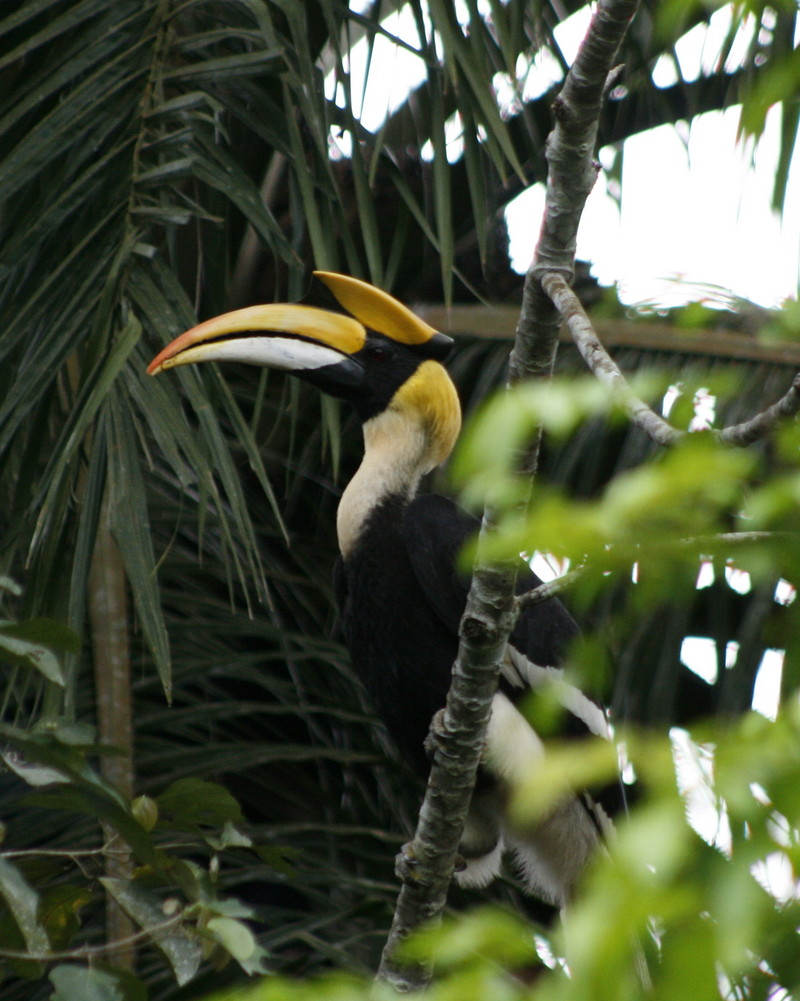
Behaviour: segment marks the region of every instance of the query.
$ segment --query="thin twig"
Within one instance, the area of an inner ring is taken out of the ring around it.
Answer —
[[[578,298],[561,274],[549,271],[541,276],[542,286],[551,298],[567,326],[577,347],[590,369],[599,380],[610,387],[623,404],[633,422],[643,430],[657,443],[666,446],[673,445],[686,434],[674,428],[636,395],[619,368],[602,345]]]
[[[127,857],[131,852],[127,845],[115,850],[105,846],[94,849],[55,850],[37,849],[12,850],[0,852],[0,858],[7,859],[14,859],[30,857],[48,857],[70,859],[75,860],[81,858],[103,856],[112,854],[116,851],[119,855]]]
[[[700,536],[694,536],[677,540],[672,544],[684,548],[697,549],[702,556],[704,546],[712,547],[717,544],[722,543],[726,545],[743,545],[758,542],[785,538],[786,539],[796,538],[796,533],[785,531],[753,531],[720,533]]]
[[[605,349],[577,296],[560,272],[552,271],[541,274],[541,283],[563,319],[578,349],[590,369],[599,380],[609,386],[623,403],[632,421],[659,445],[672,446],[688,433],[673,427],[636,395],[624,375]],[[772,432],[780,421],[796,415],[800,412],[800,372],[794,378],[790,387],[780,400],[748,420],[722,429],[711,431],[721,443],[745,446],[765,437]]]
[[[543,582],[530,590],[516,596],[515,607],[518,613],[531,606],[545,601],[562,593],[584,576],[588,568],[587,564],[581,564],[574,569],[552,580]]]
[[[151,926],[147,929],[136,932],[123,939],[94,946],[82,946],[71,950],[57,951],[50,951],[42,953],[0,949],[0,957],[4,958],[45,962],[60,960],[88,959],[114,952],[122,946],[132,946],[148,938],[177,926],[181,923],[183,917],[179,914],[161,923]]]
[[[783,538],[795,538],[795,534],[790,532],[754,531],[719,533],[713,535],[695,536],[678,540],[666,546],[658,544],[643,551],[662,551],[666,548],[673,548],[697,550],[699,559],[703,558],[704,546],[710,550],[721,544],[728,546],[744,545]],[[597,566],[591,566],[587,563],[582,563],[574,569],[554,579],[541,583],[530,590],[517,595],[515,601],[515,609],[519,613],[530,606],[544,602],[563,593],[584,577],[590,569],[597,570]],[[607,574],[613,572],[613,567],[606,567],[601,571]]]
[[[748,445],[772,432],[779,421],[796,415],[800,410],[800,372],[795,376],[789,389],[781,399],[767,409],[746,421],[721,430],[718,435],[719,439],[726,443],[743,446]]]

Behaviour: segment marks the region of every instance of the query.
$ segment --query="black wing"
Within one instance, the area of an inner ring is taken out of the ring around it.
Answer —
[[[447,498],[439,495],[423,495],[414,499],[407,508],[403,528],[406,545],[417,580],[442,622],[457,636],[469,586],[469,575],[458,570],[458,559],[465,542],[479,531],[480,522]],[[578,634],[578,627],[561,602],[555,598],[529,607],[520,616],[511,637],[512,645],[533,662],[542,666],[558,666],[563,662],[568,645]],[[521,559],[517,580],[517,593],[524,593],[542,582]]]

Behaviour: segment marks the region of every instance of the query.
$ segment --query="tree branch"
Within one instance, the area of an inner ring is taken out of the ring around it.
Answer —
[[[377,976],[402,992],[421,988],[430,980],[430,971],[422,964],[409,964],[398,957],[397,947],[421,922],[438,919],[443,911],[484,740],[505,646],[516,616],[514,593],[515,563],[492,565],[485,559],[485,540],[493,531],[493,514],[487,509],[482,522],[476,565],[461,627],[459,649],[445,711],[434,733],[434,760],[414,839],[398,857],[398,873],[403,881],[390,934]],[[550,172],[545,213],[536,254],[526,277],[521,314],[509,365],[509,383],[528,376],[549,377],[554,361],[560,320],[558,313],[538,277],[554,268],[571,277],[579,218],[597,174],[593,159],[599,113],[605,84],[624,33],[637,8],[638,0],[608,0],[599,4],[555,108],[557,123],[546,145]],[[539,434],[534,444],[519,461],[520,473],[530,480],[537,467]]]
[[[591,370],[599,380],[609,386],[621,400],[633,422],[648,434],[653,440],[662,445],[673,445],[682,437],[682,433],[670,425],[635,394],[619,368],[603,347],[577,296],[558,272],[551,272],[543,275],[541,279],[543,287],[551,298],[568,328],[578,349]]]
[[[571,571],[549,581],[545,581],[534,588],[515,597],[515,610],[517,615],[526,608],[543,602],[559,595],[583,577],[587,570],[586,564],[581,564]]]
[[[741,446],[748,445],[770,433],[779,421],[788,417],[795,416],[800,410],[800,372],[795,376],[789,389],[783,397],[773,405],[746,421],[723,429],[719,433],[719,439],[724,442]]]
[[[494,568],[476,569],[461,627],[460,647],[444,712],[431,730],[435,754],[413,841],[402,849],[395,866],[402,883],[390,932],[377,976],[401,992],[423,989],[430,980],[430,970],[424,963],[412,964],[397,957],[398,946],[411,932],[427,921],[438,920],[443,912],[484,741],[504,648],[514,622],[513,597],[514,573]]]
[[[603,346],[576,294],[558,271],[544,273],[541,277],[542,287],[549,296],[567,327],[580,353],[595,376],[613,390],[621,400],[633,422],[649,435],[652,440],[663,446],[672,446],[687,433],[673,427],[635,394],[621,371]],[[719,441],[730,445],[746,446],[764,437],[772,431],[780,420],[796,415],[800,410],[800,372],[794,378],[790,387],[780,400],[748,420],[713,432]]]

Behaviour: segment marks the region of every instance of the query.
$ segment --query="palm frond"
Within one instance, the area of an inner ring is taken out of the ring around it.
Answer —
[[[258,907],[262,937],[284,968],[371,967],[390,915],[393,851],[411,825],[418,787],[388,749],[337,641],[329,568],[335,556],[331,531],[339,486],[358,462],[359,431],[331,404],[278,376],[182,368],[167,382],[143,374],[155,350],[203,316],[257,300],[300,298],[313,265],[370,277],[408,300],[514,295],[498,210],[527,183],[544,178],[543,144],[551,124],[553,91],[524,100],[522,86],[531,59],[545,47],[564,66],[555,28],[581,4],[490,2],[491,20],[479,5],[410,4],[416,34],[410,41],[384,20],[403,4],[377,0],[358,15],[334,0],[186,4],[164,0],[35,0],[0,13],[0,225],[0,569],[25,585],[14,613],[59,616],[86,640],[89,575],[103,506],[108,502],[132,597],[137,789],[157,793],[182,776],[219,778],[237,793],[254,833],[276,851],[288,843],[298,852],[293,876],[245,856],[219,878]],[[796,610],[777,610],[768,580],[743,597],[730,592],[720,565],[719,585],[670,613],[662,609],[611,639],[622,656],[614,706],[641,720],[663,723],[702,706],[735,711],[747,704],[760,661],[758,636],[792,630]],[[740,69],[722,68],[660,90],[652,84],[652,65],[687,30],[710,16],[699,4],[672,32],[657,35],[652,4],[644,7],[621,59],[627,66],[601,122],[602,141],[612,143],[651,126],[732,104],[746,89],[755,94],[781,54],[777,29]],[[640,463],[650,448],[636,433],[596,423],[543,456],[543,475],[583,497],[599,491],[614,471]],[[20,668],[5,690],[18,726],[46,715],[91,720],[96,712],[94,681],[85,649],[66,654],[64,689]],[[17,784],[4,781],[2,810],[12,843],[98,846],[97,825],[22,804]],[[419,62],[424,78],[373,132],[358,118],[377,67],[377,40],[394,42]],[[469,405],[502,381],[508,345],[463,338],[452,367]],[[678,688],[682,636],[713,634],[719,646],[739,642],[738,664],[698,690]],[[754,411],[777,377],[766,361],[735,362],[744,389],[719,405],[730,420]],[[697,385],[697,359],[671,346],[666,352],[626,347],[619,360],[627,367],[657,366]],[[141,968],[154,997],[176,996],[168,972],[147,955]],[[616,622],[629,592],[587,605],[587,618]],[[781,173],[788,176],[798,120],[786,105]],[[517,98],[499,111],[492,87],[500,73]],[[363,83],[355,83],[353,46],[362,39],[367,53]],[[9,986],[8,998],[32,998],[28,981]],[[196,984],[196,995],[222,982],[210,973]],[[451,127],[461,119],[463,153],[451,141]],[[559,364],[573,372],[577,360],[565,351]],[[84,934],[100,934],[96,910]]]

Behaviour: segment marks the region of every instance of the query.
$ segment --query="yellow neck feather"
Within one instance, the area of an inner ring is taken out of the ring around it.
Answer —
[[[396,393],[386,410],[364,423],[365,454],[359,469],[343,493],[337,514],[337,529],[340,549],[345,556],[351,550],[369,513],[384,498],[395,495],[410,499],[416,494],[421,477],[446,459],[454,447],[461,425],[460,405],[455,388],[443,367],[436,362],[428,360],[422,363],[412,376]]]

